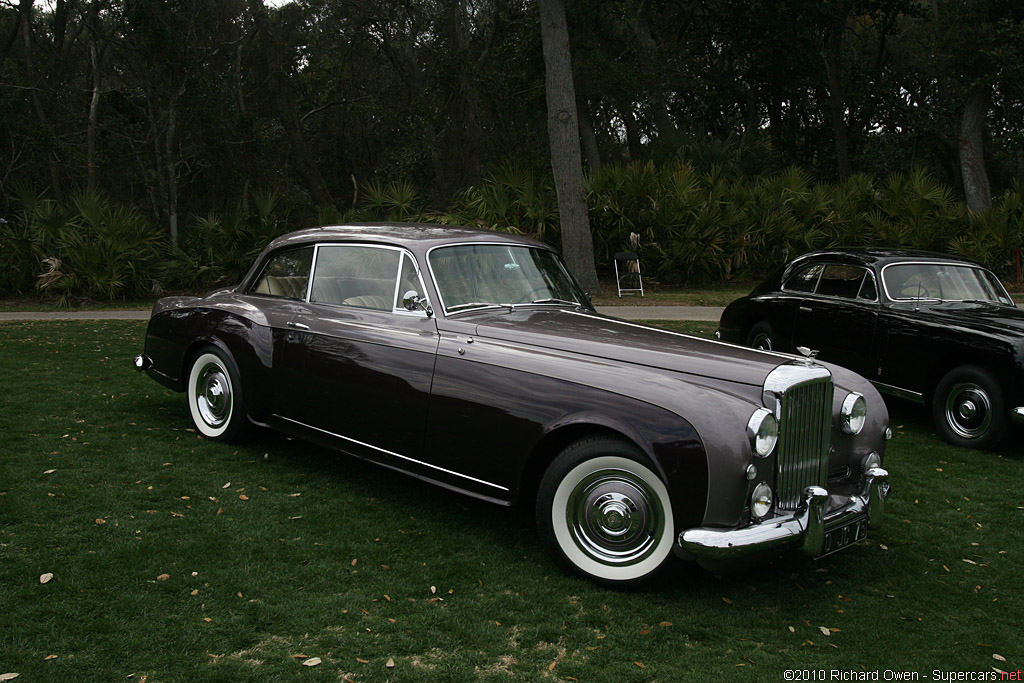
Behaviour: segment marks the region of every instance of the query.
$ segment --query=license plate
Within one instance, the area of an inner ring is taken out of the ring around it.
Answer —
[[[868,525],[866,517],[859,517],[826,532],[822,551],[819,557],[827,555],[860,541],[867,536]]]

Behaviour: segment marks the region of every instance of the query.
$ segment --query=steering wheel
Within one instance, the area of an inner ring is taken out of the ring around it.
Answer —
[[[903,296],[914,298],[930,298],[930,292],[926,286],[922,283],[908,283],[901,289],[900,294]]]

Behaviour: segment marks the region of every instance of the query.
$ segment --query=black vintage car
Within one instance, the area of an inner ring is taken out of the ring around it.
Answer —
[[[598,315],[554,251],[539,242],[502,233],[424,225],[399,224],[315,228],[282,236],[265,249],[241,284],[200,297],[171,297],[156,302],[138,367],[164,385],[185,393],[195,428],[208,439],[233,441],[255,423],[502,505],[535,498],[539,530],[559,566],[604,585],[631,588],[665,580],[684,559],[712,566],[799,548],[817,557],[854,543],[880,523],[889,482],[881,461],[889,432],[885,404],[870,383],[844,368],[650,328]]]
[[[723,312],[718,333],[720,339],[763,349],[817,352],[817,358],[845,366],[866,377],[884,394],[929,404],[938,433],[948,442],[966,447],[989,448],[999,443],[1011,422],[1024,422],[1024,316],[993,273],[966,259],[922,252],[875,249],[838,249],[804,254],[770,276],[748,295],[732,303]]]

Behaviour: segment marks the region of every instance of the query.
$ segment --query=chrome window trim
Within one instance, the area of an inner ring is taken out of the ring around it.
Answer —
[[[807,269],[817,266],[821,266],[821,272],[818,273],[813,286],[810,292],[791,289],[786,286],[789,281],[798,273],[806,269],[802,263],[799,269],[793,269],[790,273],[786,274],[780,286],[780,291],[791,293],[797,295],[804,295],[813,294],[816,290],[820,281],[821,275],[824,271],[826,263],[821,261],[812,261],[805,265]]]
[[[439,300],[440,307],[446,318],[451,314],[446,306],[433,267],[431,256],[435,250],[461,247],[492,246],[544,251],[552,253],[557,259],[562,272],[567,276],[568,280],[578,288],[580,293],[585,293],[567,268],[560,254],[555,250],[538,245],[493,241],[468,241],[437,245],[427,250],[426,257],[426,263]],[[453,312],[457,315],[460,313],[490,309],[533,305],[528,303],[524,304],[497,303]],[[576,302],[575,306],[582,307],[588,305],[582,302]]]
[[[864,277],[862,276],[857,297],[846,297],[821,293],[817,291],[821,283],[822,278],[828,266],[843,266],[861,269],[865,273],[875,282],[875,276],[873,270],[869,267],[862,264],[854,263],[855,264],[827,261],[813,261],[809,267],[820,265],[822,269],[815,282],[813,291],[807,292],[787,289],[784,282],[780,287],[780,291],[795,295],[812,296],[823,300],[866,303],[880,303],[879,289],[876,281],[875,298],[870,299],[859,296],[864,287]],[[786,283],[791,278],[787,276]]]
[[[422,461],[348,437],[301,422],[275,413],[272,417],[339,439],[391,456],[441,472],[507,492],[509,488],[480,479]]]
[[[316,255],[316,244],[306,243],[282,248],[269,255],[259,272],[252,280],[248,286],[240,293],[247,295],[270,298],[277,300],[297,301],[308,302],[308,298],[310,290]],[[262,279],[268,266],[279,255],[292,251],[296,251],[308,248],[313,248],[313,254],[311,260],[306,292],[306,298],[302,299],[281,296],[263,292],[256,292],[255,289]]]
[[[898,298],[894,297],[889,293],[888,284],[885,277],[885,271],[892,267],[899,266],[947,266],[971,269],[981,271],[991,276],[998,285],[1002,293],[1009,301],[1013,301],[1000,279],[992,271],[977,264],[965,262],[932,260],[915,261],[902,261],[885,264],[880,270],[880,277],[886,296],[890,301],[897,302],[930,301],[942,301],[955,302],[964,300],[952,299],[942,299],[935,297],[916,297]],[[991,302],[1003,306],[1012,305],[999,301]]]
[[[314,252],[306,294],[304,302],[312,305],[325,306],[335,306],[345,309],[370,310],[380,313],[388,313],[420,318],[428,317],[424,311],[408,311],[397,306],[398,290],[400,286],[403,262],[406,257],[410,259],[422,290],[421,295],[425,297],[429,305],[429,296],[425,290],[421,271],[415,257],[409,249],[399,246],[373,243],[369,242],[314,242]],[[392,294],[392,310],[366,309],[341,303],[312,302],[310,298],[321,247],[325,248],[336,247],[359,247],[380,249],[399,252],[399,256],[397,268],[394,277],[394,286]]]

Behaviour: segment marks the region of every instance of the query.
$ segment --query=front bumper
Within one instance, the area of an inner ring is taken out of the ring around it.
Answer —
[[[886,497],[889,492],[888,472],[880,467],[867,470],[860,492],[849,499],[846,504],[825,514],[826,506],[830,499],[829,491],[817,486],[806,487],[800,506],[792,516],[772,519],[740,529],[727,530],[703,527],[685,530],[679,534],[678,544],[685,553],[699,560],[734,560],[757,554],[774,552],[796,547],[814,557],[828,554],[860,539],[867,528],[877,528],[881,525]]]

